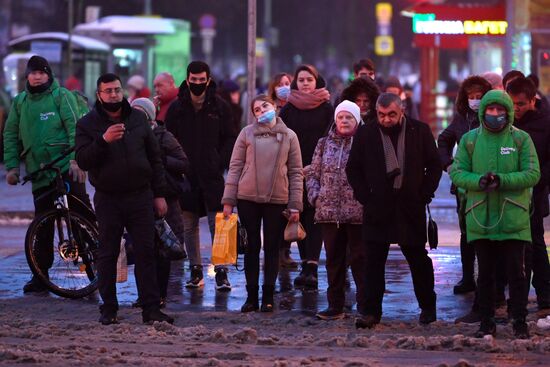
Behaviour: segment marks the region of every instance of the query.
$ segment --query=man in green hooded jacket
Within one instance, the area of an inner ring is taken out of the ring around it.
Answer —
[[[453,183],[460,189],[465,191],[466,201],[465,210],[467,234],[467,242],[474,246],[478,260],[479,271],[478,280],[478,296],[481,319],[480,329],[476,333],[477,338],[496,333],[496,325],[494,320],[496,284],[495,279],[497,266],[505,266],[509,282],[510,302],[514,333],[517,338],[529,338],[529,333],[525,320],[527,313],[527,298],[524,262],[525,245],[531,242],[530,218],[529,218],[532,189],[540,179],[539,163],[533,142],[527,133],[512,126],[514,119],[514,109],[512,100],[504,91],[494,90],[485,94],[481,101],[479,112],[480,127],[465,134],[461,140],[450,173]],[[497,264],[501,258],[504,264]]]
[[[80,117],[76,99],[72,93],[61,87],[55,79],[48,61],[41,56],[34,56],[29,59],[25,74],[26,80],[26,90],[17,95],[10,109],[4,133],[4,162],[7,173],[6,180],[9,185],[16,185],[19,181],[21,160],[25,165],[25,170],[29,173],[39,169],[41,164],[47,163],[60,156],[65,149],[74,146],[76,122]],[[86,173],[79,168],[72,153],[57,164],[60,169],[64,179],[69,185],[71,194],[77,197],[82,202],[78,203],[69,196],[69,206],[77,208],[83,203],[91,208],[85,185]],[[32,182],[32,189],[36,216],[53,208],[55,197],[51,194],[40,197],[54,186],[55,171],[47,171],[39,174]],[[52,244],[53,227],[47,230],[39,240],[39,260],[41,268],[46,271],[51,267],[53,259]],[[36,292],[45,290],[44,285],[34,276],[23,288],[24,292]]]

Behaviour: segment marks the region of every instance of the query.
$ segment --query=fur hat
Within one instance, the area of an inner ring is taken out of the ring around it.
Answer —
[[[344,100],[336,107],[334,115],[334,119],[336,120],[337,115],[341,112],[343,111],[351,113],[359,125],[361,121],[360,109],[358,105],[355,103],[348,100]]]
[[[36,71],[42,71],[46,73],[50,78],[54,77],[50,66],[47,60],[44,58],[40,56],[36,55],[33,55],[28,61],[26,69],[25,76],[28,76],[31,72]]]
[[[152,101],[147,98],[137,98],[131,102],[131,106],[133,107],[137,107],[143,110],[147,116],[148,120],[151,121],[155,121],[156,117],[156,109]]]

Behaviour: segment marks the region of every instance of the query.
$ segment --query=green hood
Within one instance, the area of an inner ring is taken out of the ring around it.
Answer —
[[[484,122],[485,111],[488,106],[494,103],[498,104],[506,108],[507,114],[507,127],[511,126],[514,120],[514,111],[513,102],[507,93],[501,90],[491,90],[485,94],[481,100],[480,105],[478,112],[479,121],[481,126],[483,126]]]

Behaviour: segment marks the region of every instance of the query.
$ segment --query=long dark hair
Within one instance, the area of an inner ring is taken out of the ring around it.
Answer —
[[[468,95],[467,91],[475,86],[479,87],[483,95],[484,95],[493,88],[491,85],[486,79],[478,75],[474,75],[469,77],[464,80],[459,88],[456,100],[456,110],[461,116],[465,117],[470,110],[468,102]]]

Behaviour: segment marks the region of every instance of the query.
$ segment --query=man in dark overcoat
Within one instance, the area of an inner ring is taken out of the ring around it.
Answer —
[[[426,239],[426,206],[431,200],[438,186],[442,171],[434,139],[428,125],[405,116],[401,99],[394,94],[384,93],[379,96],[376,105],[377,123],[363,125],[356,134],[346,169],[348,178],[357,199],[364,207],[363,220],[364,235],[367,257],[366,270],[367,268],[365,311],[356,321],[356,326],[371,328],[380,322],[382,314],[382,301],[385,289],[385,266],[390,245],[394,242],[398,244],[410,267],[415,292],[421,311],[419,322],[425,325],[436,320],[436,295],[434,291],[434,274],[432,262],[425,249]]]

